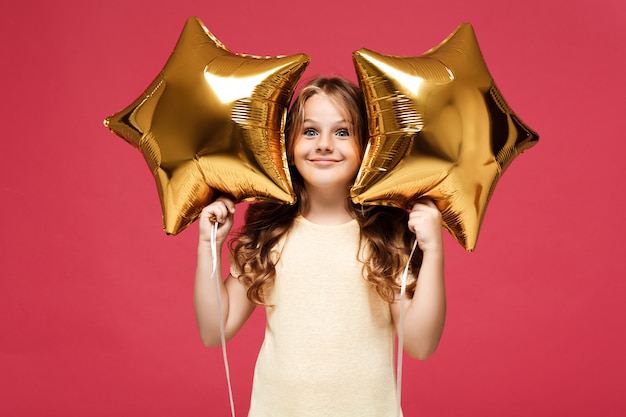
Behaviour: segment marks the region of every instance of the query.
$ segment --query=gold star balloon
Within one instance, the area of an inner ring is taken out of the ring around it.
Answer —
[[[418,57],[405,57],[385,55],[364,49],[353,52],[353,58],[359,82],[364,94],[369,121],[369,143],[355,183],[351,190],[351,196],[354,203],[391,205],[408,208],[416,198],[427,197],[433,199],[441,212],[444,225],[467,251],[474,250],[482,220],[489,200],[499,178],[515,157],[536,143],[539,137],[515,115],[500,93],[485,64],[471,25],[463,24],[441,44]]]
[[[237,201],[264,199],[292,204],[295,200],[285,154],[284,131],[286,112],[297,83],[309,62],[309,57],[303,54],[281,57],[262,57],[232,53],[196,17],[188,19],[173,52],[162,71],[141,96],[126,108],[105,120],[105,126],[141,151],[155,177],[163,212],[163,227],[167,234],[177,234],[196,219],[204,206],[220,195],[228,195]]]

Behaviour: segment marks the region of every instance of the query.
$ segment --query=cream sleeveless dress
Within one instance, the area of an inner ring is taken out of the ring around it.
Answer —
[[[298,217],[284,242],[276,268],[275,283],[266,298],[268,305],[265,338],[256,362],[249,417],[332,417],[336,416],[377,417],[397,416],[394,352],[394,329],[388,303],[382,300],[368,285],[362,276],[362,264],[356,259],[359,248],[359,225],[355,220],[336,226],[315,225],[302,217]]]

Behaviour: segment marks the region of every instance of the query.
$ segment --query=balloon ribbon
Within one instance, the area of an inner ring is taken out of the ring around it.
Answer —
[[[230,375],[226,346],[224,322],[223,316],[220,283],[217,277],[217,251],[216,238],[218,226],[218,222],[212,222],[211,235],[211,247],[213,263],[213,268],[211,278],[215,281],[217,290],[218,318],[219,318],[221,343],[224,365],[228,388],[231,412],[231,416],[235,417],[235,413],[233,396]]]
[[[405,297],[407,280],[409,265],[417,246],[417,240],[415,240],[401,279],[400,306],[400,314],[398,335],[397,358],[396,384],[397,394],[397,413],[398,417],[402,416],[401,405],[402,373],[403,346],[404,336],[404,326],[405,304]]]

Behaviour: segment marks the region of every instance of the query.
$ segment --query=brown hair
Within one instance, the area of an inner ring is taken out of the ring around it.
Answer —
[[[265,202],[251,203],[246,212],[244,225],[231,242],[232,262],[240,272],[239,279],[247,288],[248,297],[253,303],[264,304],[264,293],[274,283],[276,258],[272,253],[279,241],[287,234],[295,218],[307,204],[307,194],[301,177],[293,164],[294,139],[300,132],[304,119],[304,103],[315,94],[325,94],[346,111],[345,116],[351,127],[351,135],[360,138],[359,146],[362,155],[367,141],[367,129],[364,104],[360,89],[345,79],[336,78],[317,78],[308,83],[300,92],[289,111],[286,124],[287,140],[286,147],[292,181],[297,200],[294,205]],[[399,287],[397,279],[406,264],[414,236],[407,228],[408,214],[405,210],[392,207],[355,205],[349,199],[349,194],[347,189],[346,197],[352,216],[358,221],[361,231],[360,239],[366,259],[362,259],[365,278],[383,299],[392,302]],[[418,273],[422,257],[419,251],[411,261],[411,272],[415,277]],[[408,289],[411,293],[416,285],[414,281]]]

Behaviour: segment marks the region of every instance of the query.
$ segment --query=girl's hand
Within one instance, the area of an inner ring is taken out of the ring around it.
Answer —
[[[408,226],[411,231],[415,233],[418,244],[421,250],[425,252],[432,250],[441,250],[443,246],[442,219],[441,214],[434,202],[430,199],[424,198],[417,201],[413,206],[409,216]]]
[[[204,244],[210,244],[211,240],[211,230],[214,222],[219,223],[217,231],[216,240],[218,245],[222,244],[226,239],[233,225],[233,215],[235,211],[235,203],[231,199],[224,197],[220,197],[204,208],[201,213],[199,220],[199,243]]]

